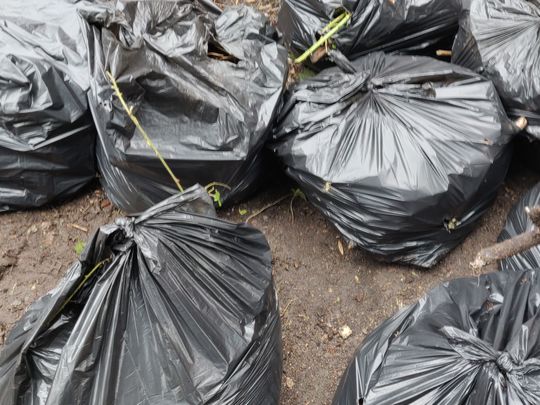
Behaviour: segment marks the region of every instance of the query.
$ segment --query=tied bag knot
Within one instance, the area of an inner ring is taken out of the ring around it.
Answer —
[[[446,326],[441,329],[442,333],[446,336],[452,348],[462,357],[466,360],[473,362],[482,363],[491,362],[496,365],[500,372],[506,375],[519,375],[525,366],[534,367],[534,363],[526,361],[522,363],[513,358],[510,353],[503,351],[497,351],[488,343],[474,335],[466,332],[454,327]],[[538,367],[540,370],[540,363]]]
[[[127,239],[132,239],[134,236],[134,223],[135,219],[133,218],[121,217],[115,220],[115,225],[116,225],[122,230],[124,234]]]
[[[504,372],[505,374],[508,373],[512,373],[515,368],[516,368],[515,365],[510,356],[507,352],[501,352],[495,360],[495,362],[500,371]]]

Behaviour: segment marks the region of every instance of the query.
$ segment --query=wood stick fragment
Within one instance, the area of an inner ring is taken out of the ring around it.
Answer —
[[[522,116],[515,121],[514,122],[517,127],[522,130],[526,128],[528,124],[528,122],[526,118]]]
[[[86,233],[88,232],[88,229],[82,226],[75,224],[69,224],[67,225],[71,227],[79,230]]]
[[[445,50],[439,49],[441,50],[436,50],[436,55],[439,56],[451,57],[452,55],[452,51],[450,50]]]
[[[230,61],[234,60],[234,57],[230,55],[225,54],[216,52],[212,52],[210,51],[206,54],[209,56],[214,59],[216,59],[222,61]]]
[[[281,197],[275,201],[268,204],[249,216],[245,221],[245,223],[249,223],[249,221],[256,217],[268,209],[280,203],[290,196],[290,194],[288,194]]]
[[[475,259],[470,265],[474,269],[480,269],[499,260],[507,258],[522,252],[540,244],[540,206],[535,206],[533,207],[526,207],[525,210],[534,225],[533,230],[517,235],[511,238],[480,250]]]

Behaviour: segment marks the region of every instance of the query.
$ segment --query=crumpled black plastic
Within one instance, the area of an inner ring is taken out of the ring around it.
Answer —
[[[103,186],[112,202],[127,212],[138,212],[178,191],[173,181],[123,109],[110,86],[104,71],[111,71],[138,119],[182,185],[224,183],[232,189],[219,187],[223,202],[233,202],[243,198],[255,188],[262,169],[262,149],[269,135],[288,72],[286,49],[276,42],[277,34],[264,15],[248,7],[231,8],[221,14],[215,5],[203,1],[178,0],[156,2],[140,1],[118,2],[115,7],[99,7],[83,15],[86,21],[85,36],[88,43],[91,77],[90,105],[98,130],[97,158]]]
[[[350,12],[352,16],[349,24],[332,36],[332,41],[340,52],[351,59],[375,51],[388,51],[418,52],[456,33],[458,26],[460,3],[456,0],[424,0],[420,2],[414,0],[386,1],[376,0],[283,0],[278,19],[278,27],[283,34],[286,44],[297,54],[301,54],[317,41],[326,25],[344,10]]]
[[[532,207],[540,204],[540,182],[532,188],[513,206],[508,215],[505,225],[498,238],[499,242],[509,239],[522,233],[532,231],[534,227],[533,223],[525,210],[526,207]],[[503,259],[499,261],[499,266],[502,271],[519,271],[529,269],[534,269],[540,267],[540,246],[535,246],[531,248],[513,256]]]
[[[482,404],[515,404],[532,405],[540,403],[540,283],[538,270],[523,272],[493,273],[474,278],[459,279],[444,283],[431,291],[417,303],[402,310],[383,323],[365,339],[343,376],[336,392],[333,404],[338,405],[453,404],[473,405]]]
[[[511,153],[508,143],[516,129],[507,117],[491,82],[467,69],[425,57],[389,55],[375,53],[358,59],[342,69],[334,67],[296,85],[287,95],[277,126],[272,147],[286,167],[286,173],[297,182],[308,198],[338,229],[347,239],[387,260],[429,267],[462,241],[491,203],[506,174]],[[348,73],[347,69],[356,69],[357,73]]]
[[[471,2],[465,2],[466,6],[460,20],[460,28],[454,43],[451,61],[479,72],[493,81],[502,100],[511,116],[523,116],[528,119],[527,134],[540,139],[540,3],[536,0],[476,0]]]
[[[83,6],[83,2],[63,0],[42,1],[38,0],[2,0],[0,8],[0,211],[38,207],[50,202],[63,199],[74,194],[95,177],[95,129],[88,108],[86,93],[88,86],[88,78],[85,47],[79,27],[77,9]]]
[[[102,226],[89,241],[79,261],[74,264],[57,288],[34,303],[11,332],[0,355],[0,404],[5,405],[83,405],[108,404],[121,405],[192,404],[203,405],[278,404],[281,380],[281,330],[277,299],[273,287],[270,249],[262,233],[245,224],[238,225],[216,219],[212,202],[203,187],[195,186],[160,203],[137,217],[118,219],[114,225]],[[95,271],[95,265],[104,261],[103,265]]]

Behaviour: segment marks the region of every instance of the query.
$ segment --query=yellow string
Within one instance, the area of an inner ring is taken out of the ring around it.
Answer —
[[[205,186],[205,188],[207,191],[210,190],[216,186],[220,186],[228,190],[231,190],[231,187],[228,185],[224,183],[218,182],[212,182]]]
[[[331,21],[323,28],[321,32],[325,34],[318,39],[312,46],[301,55],[297,58],[293,61],[298,64],[303,62],[315,52],[319,47],[325,43],[338,31],[348,22],[351,17],[351,15],[347,10]]]
[[[106,259],[102,261],[97,263],[84,277],[80,284],[76,288],[71,295],[67,298],[59,309],[51,319],[53,322],[58,316],[72,300],[75,296],[83,287],[91,276],[104,264],[111,259]]]
[[[231,190],[230,186],[224,183],[216,182],[212,182],[205,186],[205,191],[209,194],[218,205],[218,207],[222,207],[222,203],[221,194],[217,188],[215,187],[220,186],[227,189],[227,190]]]
[[[347,14],[347,12],[345,12],[339,15],[327,24],[321,31],[323,33],[327,32],[343,19]]]
[[[122,106],[128,115],[131,120],[139,131],[143,136],[145,140],[148,145],[153,151],[159,159],[175,183],[180,192],[183,192],[184,190],[179,181],[177,177],[176,177],[167,163],[144,129],[142,127],[137,118],[133,113],[133,108],[128,106],[121,92],[115,79],[108,70],[106,73],[112,85],[111,86],[119,100]]]

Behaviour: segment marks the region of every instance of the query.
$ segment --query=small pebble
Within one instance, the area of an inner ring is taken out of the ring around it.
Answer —
[[[293,388],[295,384],[292,378],[288,377],[286,377],[286,384],[287,388],[291,389]]]
[[[339,328],[339,333],[342,339],[346,340],[348,338],[352,335],[352,331],[351,329],[348,325],[344,325]]]

